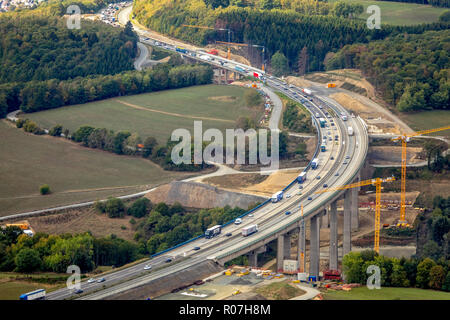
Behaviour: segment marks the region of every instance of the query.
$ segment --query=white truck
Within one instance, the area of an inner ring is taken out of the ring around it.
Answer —
[[[353,128],[350,126],[348,128],[348,133],[351,137],[354,133]]]
[[[250,225],[242,229],[242,236],[246,237],[258,231],[258,227],[257,224],[253,224],[255,225]]]
[[[271,200],[272,203],[275,203],[283,199],[283,191],[278,191],[278,192],[272,195]]]
[[[312,93],[312,91],[306,88],[305,89],[304,87],[303,92],[309,95],[313,94]]]

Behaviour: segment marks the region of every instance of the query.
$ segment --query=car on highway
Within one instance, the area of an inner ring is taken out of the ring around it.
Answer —
[[[97,280],[97,283],[105,282],[105,278],[101,278]]]
[[[228,237],[232,236],[232,233],[227,233],[224,235]]]
[[[200,247],[197,246],[192,249],[195,251],[201,250],[200,249]]]
[[[91,283],[95,282],[95,279],[94,278],[90,278],[87,282],[87,283]]]
[[[303,192],[299,191],[298,190],[297,195],[302,195],[302,193]]]
[[[303,189],[303,186],[301,185],[299,185],[299,189]]]
[[[165,263],[169,263],[173,261],[172,260],[171,258],[167,258],[165,261]]]
[[[350,159],[350,156],[348,155],[344,158],[346,159]]]
[[[291,211],[286,211],[285,215],[290,215],[291,213]]]
[[[318,176],[316,178],[317,180],[321,180],[319,179],[322,177]]]
[[[286,198],[290,198],[292,196],[290,194],[286,194]]]
[[[332,141],[332,138],[330,137],[327,139],[330,141]]]
[[[253,214],[249,214],[248,217],[253,217],[254,215]]]
[[[339,174],[340,173],[336,172],[335,176],[339,176]]]
[[[242,219],[241,218],[237,218],[234,223],[236,225],[238,225],[242,223]]]
[[[331,122],[331,126],[334,126],[335,125],[334,122]]]
[[[325,184],[324,183],[323,188],[327,188],[328,186],[329,185]]]
[[[334,157],[332,156],[331,155],[330,160],[334,160]]]
[[[312,200],[312,197],[310,196],[306,199],[308,200]]]
[[[76,294],[80,294],[83,293],[83,290],[81,289],[77,289],[73,292]]]
[[[148,264],[144,266],[144,270],[150,270],[152,268],[150,264],[149,266]]]
[[[349,162],[345,161],[344,160],[343,165],[347,165],[347,163]]]

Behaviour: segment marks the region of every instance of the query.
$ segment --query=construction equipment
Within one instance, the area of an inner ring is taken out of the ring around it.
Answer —
[[[315,192],[317,194],[333,191],[341,190],[370,185],[376,185],[376,201],[375,208],[376,206],[375,215],[375,222],[374,251],[379,252],[379,241],[380,233],[381,201],[381,188],[382,190],[381,184],[383,183],[395,181],[395,177],[390,177],[388,178],[378,178],[366,180],[346,185],[330,188]]]
[[[228,33],[228,42],[232,41],[231,40],[231,30],[226,28],[215,28],[206,26],[192,25],[187,25],[183,24],[182,26],[184,27],[195,28],[205,29],[221,31],[227,31]],[[230,59],[230,50],[228,50],[227,59]],[[216,53],[215,55],[217,55]]]
[[[329,88],[335,88],[336,86],[336,84],[334,83],[328,83],[327,86]]]
[[[409,142],[412,137],[435,132],[442,131],[450,129],[450,126],[446,126],[438,128],[419,131],[412,134],[404,134],[398,137],[392,138],[392,141],[402,141],[402,151],[401,174],[401,194],[400,215],[400,219],[398,222],[397,227],[410,227],[406,219],[406,203],[405,199],[406,195],[406,173],[407,151],[407,142]]]
[[[230,47],[234,45],[235,46],[246,46],[262,48],[262,66],[261,70],[264,71],[265,71],[265,46],[261,45],[254,45],[239,43],[226,42],[220,41],[216,41],[216,43],[224,44],[228,46],[228,55],[230,55]]]

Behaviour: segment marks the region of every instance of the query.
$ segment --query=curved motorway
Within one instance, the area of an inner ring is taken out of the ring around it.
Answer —
[[[319,167],[315,170],[309,169],[301,191],[296,183],[292,183],[283,194],[291,196],[276,203],[270,202],[254,211],[251,216],[244,217],[241,225],[230,224],[224,227],[221,234],[211,239],[200,238],[149,260],[115,272],[105,276],[106,281],[102,283],[82,283],[82,288],[86,293],[78,299],[102,299],[190,267],[209,259],[223,263],[237,256],[251,251],[275,239],[280,235],[299,227],[300,220],[300,204],[304,205],[304,218],[308,219],[322,211],[326,205],[342,196],[342,191],[314,194],[326,184],[330,187],[351,183],[361,168],[366,158],[368,147],[368,135],[365,123],[359,118],[349,118],[344,122],[339,115],[346,112],[344,108],[328,97],[313,94],[306,96],[300,88],[288,85],[278,78],[269,77],[265,84],[305,105],[314,117],[317,113],[322,117],[326,118],[325,110],[331,111],[335,125],[319,129],[318,138],[338,135],[338,144],[333,140],[328,142],[326,151],[318,153]],[[247,66],[216,56],[211,56],[211,60],[200,59],[216,67],[238,72],[234,67],[239,66],[246,70],[240,74],[251,75],[255,72],[263,74],[261,70]],[[48,294],[47,299],[64,299],[73,297],[72,290],[64,288]],[[258,232],[248,237],[242,237],[240,231],[243,227],[258,223]],[[149,38],[145,31],[138,30],[142,42],[155,46],[155,41]],[[179,54],[198,60],[197,52],[188,52]],[[168,44],[159,43],[167,49],[175,52],[176,48]],[[353,126],[354,135],[348,135],[347,126]],[[153,270],[144,271],[144,266],[150,262]],[[165,260],[169,257],[174,260],[166,265]],[[291,211],[291,215],[285,215],[285,211]],[[192,249],[200,247],[198,251]],[[227,233],[233,234],[227,237]]]

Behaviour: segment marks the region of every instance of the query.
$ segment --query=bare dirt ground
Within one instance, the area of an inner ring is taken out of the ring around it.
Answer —
[[[402,147],[380,146],[373,146],[369,148],[369,153],[368,157],[371,164],[389,165],[393,164],[397,164],[401,163],[402,157]],[[424,160],[417,157],[422,152],[423,148],[413,147],[407,147],[407,158],[408,164],[411,164],[423,162]]]
[[[286,77],[287,82],[303,87],[308,87],[312,85],[327,87],[327,83],[335,83],[337,88],[346,90],[329,96],[341,104],[347,109],[361,116],[367,123],[369,127],[369,133],[392,133],[397,134],[414,132],[409,126],[394,114],[386,107],[386,103],[377,96],[375,89],[363,76],[360,70],[356,69],[342,69],[325,72],[317,72],[309,74],[305,77]]]
[[[362,117],[367,122],[369,133],[380,134],[386,133],[399,134],[406,132],[408,133],[413,131],[407,125],[385,108],[366,98],[354,93],[348,92],[344,93],[340,92],[331,95],[330,97],[334,99],[348,110]]]
[[[65,213],[43,216],[27,218],[35,232],[42,232],[50,234],[60,234],[69,233],[74,234],[89,231],[96,237],[103,237],[114,234],[121,238],[131,241],[133,241],[134,231],[132,230],[132,226],[129,222],[131,216],[125,216],[122,218],[117,218],[111,219],[105,214],[97,213],[94,208],[88,208],[84,209],[79,209],[69,210]],[[134,218],[137,222],[140,219]],[[125,225],[125,229],[121,228]]]
[[[363,78],[361,71],[357,69],[340,69],[326,72],[316,72],[312,74],[306,76],[307,79],[313,81],[323,83],[324,87],[328,83],[335,83],[337,88],[349,89],[353,89],[360,93],[365,93],[363,94],[370,98],[375,98],[375,89],[367,80]]]
[[[203,182],[220,187],[226,190],[251,194],[267,197],[282,189],[291,182],[298,176],[298,169],[291,169],[293,170],[278,171],[273,173],[268,176],[262,176],[259,172],[255,173],[234,175],[227,175],[205,179]]]

